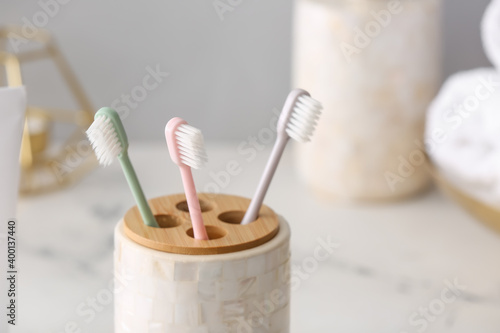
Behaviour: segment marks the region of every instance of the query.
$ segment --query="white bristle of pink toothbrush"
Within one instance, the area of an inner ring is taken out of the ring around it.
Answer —
[[[300,142],[306,142],[310,141],[315,129],[323,108],[320,102],[307,95],[302,95],[298,97],[287,125],[286,132],[292,138]]]
[[[105,116],[99,116],[93,122],[86,132],[88,138],[94,150],[99,163],[104,166],[110,165],[117,157],[121,152],[123,150],[114,127],[110,119]]]
[[[185,124],[181,124],[177,129],[175,135],[182,163],[192,168],[197,169],[204,167],[208,160],[207,154],[205,148],[202,132],[198,129],[192,126]]]

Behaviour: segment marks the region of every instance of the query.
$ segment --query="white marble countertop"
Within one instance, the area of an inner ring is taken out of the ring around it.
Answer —
[[[292,332],[333,332],[352,333],[379,332],[410,333],[415,332],[500,333],[500,236],[483,227],[435,190],[412,200],[392,204],[336,205],[317,202],[296,179],[291,154],[288,149],[265,202],[288,220],[292,228],[292,246],[293,266],[305,266],[310,273],[294,270],[300,285],[292,292]],[[134,202],[116,162],[108,168],[96,170],[79,184],[65,190],[41,196],[21,198],[18,221],[19,300],[18,325],[12,332],[113,332],[113,303],[104,296],[112,278],[113,227],[125,212]],[[132,145],[130,154],[147,196],[152,197],[183,191],[176,167],[169,161],[165,144]],[[252,195],[269,151],[259,152],[255,160],[249,163],[237,151],[237,144],[210,144],[208,150],[211,162],[208,169],[194,172],[199,190],[212,181],[208,172],[222,172],[230,159],[240,162],[243,172],[231,178],[223,192],[246,196]],[[332,239],[340,245],[328,259],[311,266],[314,250],[318,245],[318,237]],[[448,283],[457,283],[466,289],[448,290]],[[72,321],[81,331],[71,329]]]

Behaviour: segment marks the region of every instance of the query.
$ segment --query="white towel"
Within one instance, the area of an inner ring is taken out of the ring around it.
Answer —
[[[465,72],[458,73],[449,78],[429,108],[428,112],[425,137],[430,157],[448,181],[464,192],[481,201],[500,208],[500,75],[494,68],[481,68]]]
[[[487,8],[485,13],[483,17],[482,26],[482,38],[485,51],[490,60],[494,65],[500,72],[500,0],[493,0]]]

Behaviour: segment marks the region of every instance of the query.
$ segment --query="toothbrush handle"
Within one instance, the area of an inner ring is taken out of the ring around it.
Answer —
[[[266,166],[262,177],[259,183],[258,187],[246,212],[241,222],[242,225],[250,223],[257,219],[260,209],[263,203],[264,199],[283,153],[289,138],[288,136],[279,136],[274,146],[270,157]]]
[[[187,166],[183,165],[180,167],[181,175],[185,192],[187,202],[192,224],[193,230],[194,238],[198,240],[209,240],[206,229],[204,224],[200,206],[193,178],[191,168]]]
[[[151,227],[159,227],[159,226],[151,211],[141,187],[136,174],[130,160],[127,152],[124,152],[119,158],[121,164],[125,175],[138,207],[142,217],[145,224]]]

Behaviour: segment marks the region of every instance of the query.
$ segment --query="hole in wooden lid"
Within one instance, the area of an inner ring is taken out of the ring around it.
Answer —
[[[219,214],[218,219],[223,222],[231,224],[240,224],[246,212],[244,211],[229,211]]]
[[[213,208],[212,204],[209,203],[203,200],[199,200],[200,206],[202,212],[206,212],[212,210]],[[186,200],[185,200],[178,203],[177,203],[176,207],[177,209],[185,212],[189,212],[189,210],[188,205]]]
[[[160,215],[155,215],[155,218],[160,228],[171,228],[176,227],[182,224],[182,221],[177,217],[173,215],[162,214]]]
[[[222,237],[226,236],[227,232],[227,231],[222,228],[214,226],[206,226],[206,230],[209,238],[210,240],[222,238]],[[189,237],[194,238],[194,235],[193,228],[189,228],[186,232]]]

